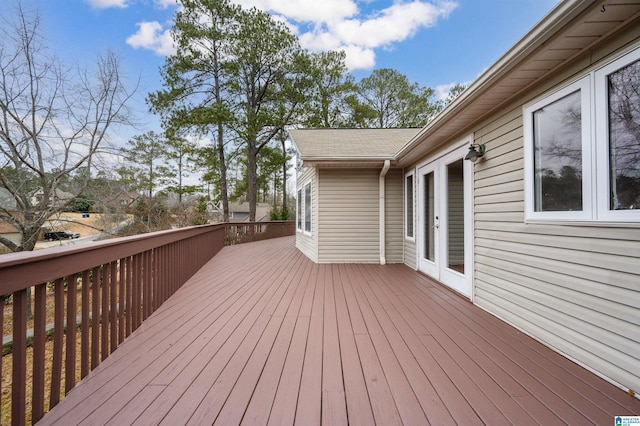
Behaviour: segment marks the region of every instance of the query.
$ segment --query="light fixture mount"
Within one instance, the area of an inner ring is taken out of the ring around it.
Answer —
[[[466,154],[464,158],[465,160],[469,160],[474,163],[486,153],[486,146],[483,144],[472,144],[474,143],[470,144],[468,153]]]

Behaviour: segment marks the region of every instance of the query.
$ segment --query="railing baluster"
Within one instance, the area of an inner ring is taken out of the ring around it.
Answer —
[[[148,304],[149,310],[149,314],[147,317],[153,313],[156,309],[156,302],[157,294],[156,287],[158,278],[157,273],[157,262],[155,261],[156,255],[155,250],[149,250],[149,261],[151,273],[151,280],[149,288],[149,300]]]
[[[34,356],[33,360],[32,397],[32,418],[35,423],[44,416],[45,386],[45,356],[46,334],[46,305],[47,291],[46,284],[42,284],[35,287],[34,320],[33,351]]]
[[[150,288],[152,281],[152,272],[150,268],[149,255],[149,251],[147,251],[142,254],[143,270],[143,279],[141,283],[142,287],[142,321],[146,320],[149,315]]]
[[[125,311],[126,317],[126,328],[125,337],[127,337],[131,334],[132,330],[132,306],[133,302],[132,289],[133,270],[132,257],[128,257],[126,260],[126,307]]]
[[[162,272],[163,263],[161,260],[162,256],[162,247],[154,249],[153,254],[153,261],[155,273],[154,289],[153,291],[154,295],[153,300],[153,308],[154,312],[158,309],[163,302],[162,288],[163,276],[162,277],[163,271]]]
[[[50,408],[54,407],[60,401],[63,358],[64,326],[64,280],[61,278],[54,281],[54,338],[52,368],[51,381]]]
[[[99,293],[100,285],[100,267],[96,267],[92,269],[91,284],[91,361],[91,370],[95,369],[99,363],[99,340],[100,336],[99,332],[100,310],[100,291]]]
[[[67,310],[66,333],[66,345],[65,368],[65,395],[69,393],[75,386],[76,382],[76,355],[77,341],[76,337],[77,321],[77,275],[74,274],[67,277]]]
[[[109,310],[110,314],[110,349],[109,354],[113,353],[116,349],[118,345],[117,320],[117,291],[118,283],[117,264],[115,261],[110,264],[111,275],[110,286],[110,306]]]
[[[118,312],[118,345],[124,341],[125,335],[125,317],[124,312],[126,308],[125,301],[126,259],[120,259],[118,263],[119,265],[118,295],[118,303],[119,307]]]
[[[12,351],[13,357],[12,392],[12,424],[21,425],[25,423],[26,413],[26,336],[27,310],[27,289],[16,291],[13,295],[13,338]]]
[[[109,353],[109,311],[109,299],[110,277],[110,264],[107,263],[102,265],[101,294],[100,326],[101,330],[101,361],[104,361],[107,357]]]
[[[140,321],[140,289],[141,283],[142,271],[141,254],[136,254],[133,259],[133,269],[132,292],[132,303],[133,301],[132,312],[133,317],[132,320],[132,331],[134,331],[138,328]]]
[[[89,361],[90,357],[89,346],[90,316],[90,277],[89,270],[84,270],[82,273],[82,285],[81,328],[81,378],[86,377],[89,372]]]

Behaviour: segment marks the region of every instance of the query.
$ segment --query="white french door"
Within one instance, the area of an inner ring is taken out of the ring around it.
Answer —
[[[418,168],[418,215],[417,252],[419,269],[446,285],[468,297],[472,298],[471,258],[472,243],[471,186],[472,164],[463,160],[468,143],[460,148],[432,160]]]

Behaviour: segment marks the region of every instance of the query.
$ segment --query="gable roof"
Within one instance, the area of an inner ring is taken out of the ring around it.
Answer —
[[[373,165],[378,166],[386,160],[391,160],[399,149],[409,140],[418,134],[419,128],[387,128],[383,129],[297,129],[288,131],[296,147],[305,166],[328,164],[336,165],[340,163],[346,166],[364,166]]]

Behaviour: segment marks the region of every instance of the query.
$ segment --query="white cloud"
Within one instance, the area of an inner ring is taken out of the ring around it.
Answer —
[[[154,4],[161,9],[166,9],[173,6],[179,6],[179,4],[178,0],[154,0]]]
[[[335,25],[329,26],[330,31],[336,34],[338,38],[347,43],[352,43],[373,48],[383,46],[390,43],[402,41],[412,36],[419,28],[433,26],[439,17],[447,15],[453,6],[449,3],[440,8],[428,3],[415,1],[407,4],[396,4],[367,19],[352,19],[342,21]]]
[[[357,15],[358,9],[356,2],[352,0],[237,0],[233,2],[244,7],[253,7],[273,13],[282,15],[293,21],[299,22],[316,23],[325,23],[334,22]]]
[[[376,5],[378,1],[364,0],[234,0],[233,2],[246,8],[255,7],[270,13],[277,19],[282,21],[299,37],[302,47],[312,51],[343,50],[347,53],[346,64],[349,69],[369,69],[375,67],[375,49],[388,48],[411,37],[421,30],[435,25],[439,19],[445,18],[458,6],[454,0],[392,0],[390,6],[365,14],[359,9],[358,4]],[[166,55],[176,52],[169,33],[158,22],[143,22],[138,24],[139,28],[138,32],[127,39],[127,43],[136,48],[144,48],[152,50],[161,55]],[[154,0],[155,4],[164,7],[175,4],[176,0]],[[106,2],[123,2],[127,0],[91,0]]]
[[[136,33],[127,38],[126,43],[135,48],[142,48],[151,50],[160,55],[168,56],[174,54],[176,50],[173,41],[171,34],[169,29],[164,30],[161,24],[155,21],[151,22],[144,21],[137,24],[138,30]]]
[[[358,46],[353,45],[341,47],[340,50],[345,51],[346,55],[345,64],[349,70],[358,69],[372,69],[375,65],[375,53],[373,49],[369,48],[365,48]]]
[[[435,87],[435,96],[438,101],[444,101],[447,97],[450,91],[457,83],[451,82],[453,83],[439,85]]]
[[[444,18],[458,6],[454,1],[445,1],[434,3],[422,0],[402,1],[394,1],[392,5],[365,16],[358,8],[356,2],[349,0],[239,0],[235,2],[245,7],[254,6],[266,11],[279,14],[290,22],[290,26],[299,37],[302,46],[312,51],[343,50],[347,53],[346,63],[349,70],[375,67],[375,49],[389,47],[413,36],[418,30],[435,25],[439,19]],[[311,27],[310,31],[303,31],[307,27]]]
[[[462,82],[464,83],[456,82],[451,82],[451,83],[439,85],[435,87],[435,94],[436,100],[441,101],[445,101],[448,96],[452,88],[458,84],[462,84],[468,87],[472,82]]]
[[[86,0],[84,1],[93,7],[93,8],[98,9],[103,9],[115,7],[116,8],[127,8],[127,0]]]

